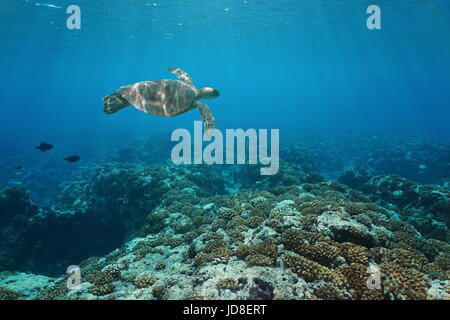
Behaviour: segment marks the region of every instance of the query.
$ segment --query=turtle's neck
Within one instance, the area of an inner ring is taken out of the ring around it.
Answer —
[[[198,89],[197,97],[197,101],[199,99],[212,99],[216,97],[212,93],[217,90],[214,89],[209,87],[203,87],[205,88]]]
[[[203,99],[207,93],[207,88],[201,88],[197,90],[197,93],[196,100]]]

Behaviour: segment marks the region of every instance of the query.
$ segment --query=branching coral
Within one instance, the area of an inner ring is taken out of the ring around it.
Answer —
[[[376,288],[370,289],[368,286],[368,280],[370,275],[368,272],[368,265],[366,265],[355,263],[341,265],[337,268],[337,272],[339,272],[345,277],[346,281],[346,286],[351,294],[353,299],[372,300],[379,300],[385,299],[381,290]]]
[[[346,297],[344,291],[331,284],[325,283],[317,288],[314,292],[315,297],[322,300],[342,300],[346,299]]]
[[[105,283],[103,284],[97,284],[91,287],[89,291],[90,291],[90,293],[97,296],[101,296],[109,294],[115,291],[115,285],[111,283]]]
[[[161,285],[156,286],[152,289],[152,293],[155,298],[160,299],[164,298],[167,292],[167,286],[163,284]]]
[[[232,256],[232,251],[227,247],[217,247],[209,249],[208,250],[208,251],[201,252],[195,255],[194,262],[194,266],[200,266],[208,262],[210,262],[213,264],[228,263],[229,258]]]
[[[334,270],[321,265],[313,261],[309,260],[304,257],[300,256],[289,255],[285,255],[283,260],[286,266],[299,276],[309,282],[317,280],[321,280],[330,282],[339,287],[345,285],[345,279],[342,274],[339,273]]]
[[[138,288],[147,288],[151,286],[155,283],[156,279],[154,277],[144,274],[140,274],[142,275],[139,275],[134,279],[133,284]]]
[[[250,245],[240,244],[236,250],[235,255],[243,260],[245,258],[246,263],[250,266],[273,266],[277,258],[278,252],[277,247],[274,241],[269,239],[258,245]]]
[[[19,299],[24,296],[23,295],[10,289],[4,287],[0,287],[0,300],[15,300]]]
[[[92,283],[93,283],[93,285],[89,290],[90,293],[97,296],[100,296],[112,293],[115,289],[115,285],[111,282],[114,280],[114,276],[112,274],[105,272],[99,272],[92,275],[89,275],[88,281]]]
[[[218,282],[217,280],[216,286],[218,289],[222,289],[237,290],[239,286],[239,284],[237,280],[233,278],[226,278],[222,279],[221,278]]]
[[[384,292],[389,298],[402,300],[409,299],[427,299],[427,290],[429,286],[429,277],[418,271],[413,269],[402,267],[394,263],[385,263],[380,266],[382,282]]]
[[[346,242],[339,244],[339,248],[340,248],[343,256],[346,260],[348,264],[354,263],[364,265],[368,265],[368,252],[367,248],[352,243]]]

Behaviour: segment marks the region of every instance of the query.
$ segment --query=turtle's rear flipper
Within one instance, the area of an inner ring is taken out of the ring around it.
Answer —
[[[104,112],[108,114],[110,114],[114,113],[123,108],[129,105],[129,103],[117,93],[113,93],[103,98],[104,102]]]
[[[178,79],[187,83],[193,86],[194,84],[192,78],[184,71],[178,68],[169,67],[168,70],[175,75]]]
[[[214,130],[215,119],[210,109],[206,104],[199,102],[195,102],[196,107],[197,109],[200,113],[203,123],[205,130],[205,137],[209,139],[211,136]]]

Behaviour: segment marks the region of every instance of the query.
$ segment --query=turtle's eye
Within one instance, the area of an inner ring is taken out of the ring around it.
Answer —
[[[218,90],[214,90],[213,93],[214,96],[217,97],[221,94],[220,93]]]

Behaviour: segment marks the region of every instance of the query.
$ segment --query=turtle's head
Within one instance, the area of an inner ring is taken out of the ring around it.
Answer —
[[[220,92],[216,89],[208,87],[206,87],[198,90],[198,99],[212,99],[217,98],[220,94]]]

